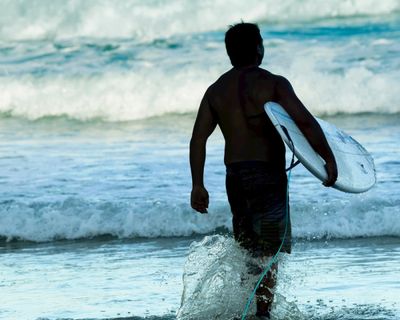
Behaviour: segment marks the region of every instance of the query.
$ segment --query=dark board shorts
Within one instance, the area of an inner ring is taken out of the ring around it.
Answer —
[[[276,254],[283,240],[281,252],[291,253],[291,229],[287,191],[287,178],[284,170],[262,161],[247,161],[245,162],[238,162],[227,165],[226,186],[228,198],[233,216],[233,227],[235,239],[244,247],[256,255],[271,255]]]

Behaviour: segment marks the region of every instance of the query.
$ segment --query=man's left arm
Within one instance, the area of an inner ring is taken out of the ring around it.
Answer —
[[[192,181],[191,204],[192,208],[201,213],[207,213],[207,210],[209,202],[209,198],[208,193],[204,186],[204,169],[206,154],[206,143],[208,138],[212,133],[217,125],[217,121],[208,99],[208,90],[204,96],[201,102],[194,126],[192,136],[190,143],[190,161]]]

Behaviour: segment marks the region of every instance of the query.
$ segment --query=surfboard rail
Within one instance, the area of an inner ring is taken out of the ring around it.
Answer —
[[[360,193],[368,191],[376,182],[376,173],[373,158],[364,147],[353,138],[332,124],[321,119],[315,117],[322,129],[331,148],[336,160],[338,169],[338,179],[332,187],[344,192],[355,193]],[[325,162],[311,146],[294,121],[281,105],[275,102],[267,102],[264,106],[265,111],[281,137],[285,143],[309,172],[323,182],[327,179],[327,174],[325,168]]]

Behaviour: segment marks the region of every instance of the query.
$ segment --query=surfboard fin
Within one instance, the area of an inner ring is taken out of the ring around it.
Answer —
[[[300,160],[294,161],[294,156],[295,158],[294,151],[294,144],[291,138],[287,129],[287,128],[282,125],[281,126],[281,127],[283,131],[287,137],[290,142],[292,146],[292,158],[290,166],[287,169],[286,167],[286,171],[288,171],[292,169],[297,166],[297,165],[301,163]]]

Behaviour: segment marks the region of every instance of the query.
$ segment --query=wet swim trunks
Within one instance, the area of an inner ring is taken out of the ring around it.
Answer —
[[[235,239],[244,247],[250,250],[256,255],[272,255],[276,253],[280,246],[285,232],[286,220],[286,210],[289,210],[289,205],[286,205],[287,199],[287,179],[284,168],[281,169],[262,161],[247,161],[227,164],[226,186],[228,198],[233,216],[233,227]],[[291,253],[291,228],[289,212],[288,213],[288,223],[286,236],[281,251]]]

